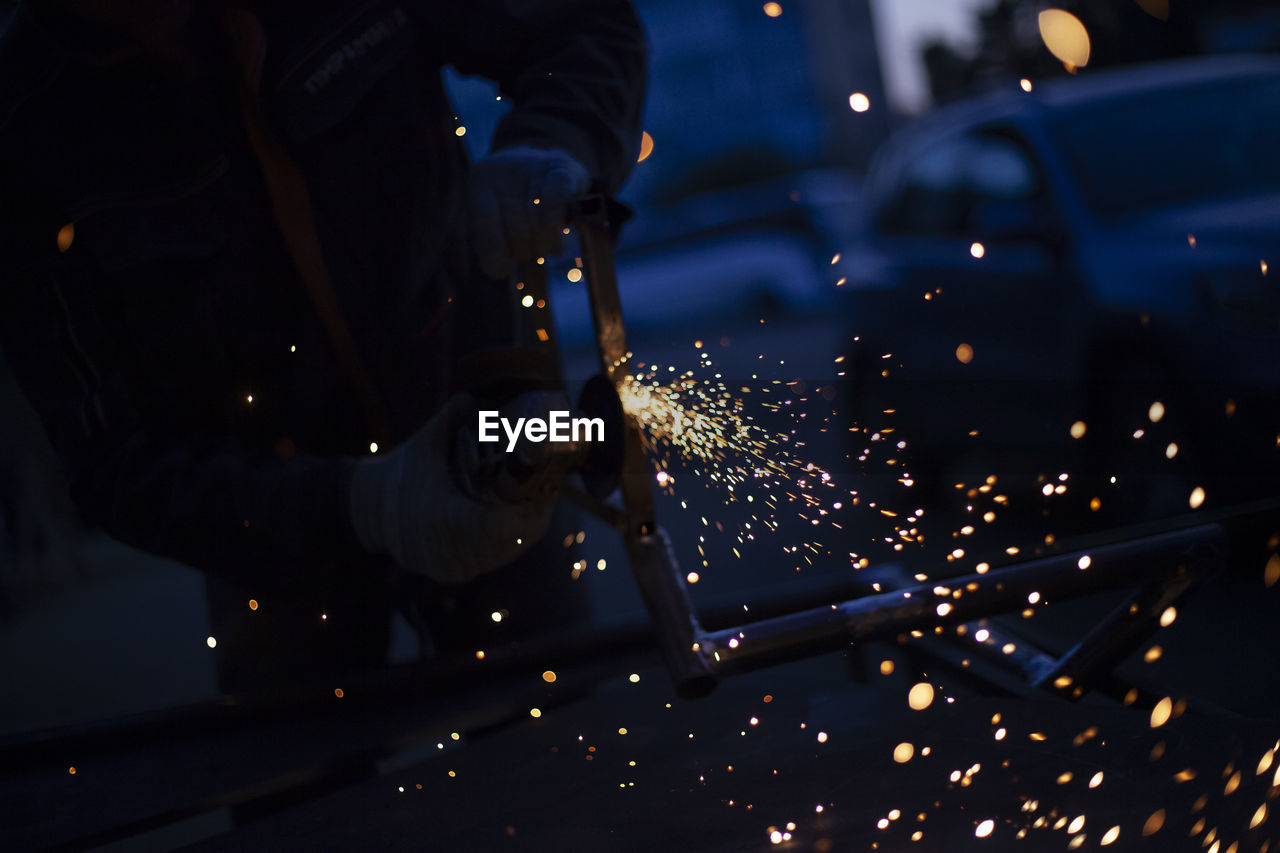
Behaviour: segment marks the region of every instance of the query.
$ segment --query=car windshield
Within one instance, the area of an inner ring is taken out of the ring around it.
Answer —
[[[1280,87],[1280,77],[1271,75],[1182,88],[1156,94],[1144,93],[1078,106],[1059,113],[1051,124],[1076,182],[1090,207],[1102,218],[1117,218],[1144,211],[1280,190]]]

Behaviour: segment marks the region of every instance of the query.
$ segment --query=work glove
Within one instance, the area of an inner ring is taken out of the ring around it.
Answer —
[[[544,483],[542,488],[517,495],[513,501],[494,494],[473,494],[462,488],[450,457],[457,458],[457,439],[474,428],[478,409],[470,396],[457,395],[406,442],[387,455],[362,460],[356,465],[349,491],[350,519],[361,545],[370,552],[390,555],[406,571],[425,575],[441,583],[461,583],[506,565],[546,533],[559,483]]]
[[[513,261],[527,261],[542,257],[556,257],[562,252],[563,232],[571,203],[587,191],[590,181],[587,168],[560,149],[519,146],[498,151],[473,165],[469,183],[469,222],[476,254],[482,271],[490,278],[501,279],[510,275]]]
[[[580,462],[581,445],[573,443],[533,442],[521,437],[509,450],[510,437],[500,428],[498,442],[480,442],[478,432],[478,420],[463,425],[457,434],[453,459],[458,461],[456,476],[464,491],[476,496],[494,496],[508,503],[521,504],[539,500],[553,500],[558,494],[570,469]],[[552,410],[570,410],[568,398],[562,390],[545,390],[519,394],[498,409],[500,417],[510,423],[536,418],[549,420]]]

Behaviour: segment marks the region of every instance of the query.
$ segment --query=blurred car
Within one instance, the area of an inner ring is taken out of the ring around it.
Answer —
[[[1233,470],[1259,487],[1258,463],[1273,465],[1280,453],[1276,399],[1280,381],[1280,269],[1280,223],[1280,58],[1238,57],[1181,61],[1047,82],[943,108],[885,142],[867,179],[867,219],[860,238],[838,265],[855,345],[848,399],[858,422],[872,429],[890,423],[915,444],[914,465],[947,478],[989,471],[1048,471],[1085,447],[1085,465],[1108,479],[1125,466],[1173,464]]]
[[[728,323],[765,316],[813,314],[830,306],[833,295],[830,259],[852,236],[861,212],[861,181],[843,170],[814,170],[737,188],[701,194],[672,205],[642,208],[624,228],[617,254],[617,275],[628,332],[680,329],[683,324],[708,334],[707,320]],[[586,287],[568,276],[573,265],[571,259],[551,263],[550,290],[561,344],[579,348],[592,341]]]

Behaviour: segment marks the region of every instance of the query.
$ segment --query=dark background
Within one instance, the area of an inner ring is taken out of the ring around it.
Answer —
[[[309,846],[412,845],[435,834],[444,849],[537,848],[557,837],[555,811],[576,796],[596,809],[566,849],[586,849],[654,835],[641,816],[669,812],[674,849],[742,849],[735,833],[769,848],[768,827],[815,816],[815,803],[850,805],[837,821],[802,829],[803,849],[865,849],[882,837],[887,849],[910,849],[906,824],[919,810],[946,814],[951,833],[989,815],[1008,845],[1030,791],[1063,791],[1062,816],[1085,812],[1083,780],[1103,768],[1129,795],[1089,819],[1087,848],[1113,823],[1126,823],[1120,850],[1138,836],[1137,810],[1166,806],[1192,823],[1195,811],[1187,789],[1142,799],[1153,738],[1142,713],[1121,708],[1000,703],[980,690],[953,685],[964,713],[949,711],[940,695],[931,717],[906,716],[905,692],[926,665],[901,648],[865,651],[872,681],[853,687],[850,661],[835,655],[726,685],[716,704],[664,708],[671,697],[660,669],[640,660],[641,690],[613,672],[593,701],[556,720],[507,728],[456,759],[491,777],[461,794],[437,790],[432,820],[389,799],[397,787],[444,775],[429,761],[341,800],[279,813],[231,847],[272,846],[310,826]],[[888,101],[871,2],[791,0],[772,18],[756,2],[636,0],[651,41],[652,75],[645,125],[655,144],[622,195],[637,215],[622,236],[619,270],[632,350],[644,361],[691,370],[709,353],[713,371],[792,401],[792,415],[768,422],[771,428],[797,431],[798,453],[831,473],[844,491],[885,489],[883,470],[851,459],[839,356],[852,352],[851,322],[838,292],[831,258],[866,238],[864,179],[878,145],[913,118]],[[78,525],[69,510],[51,520],[52,550],[42,555],[6,553],[0,568],[0,729],[18,743],[29,732],[216,699],[201,576],[190,569],[136,552]],[[1130,660],[1128,667],[1205,702],[1206,717],[1191,716],[1170,740],[1187,751],[1159,766],[1163,786],[1179,761],[1196,767],[1218,801],[1230,761],[1270,800],[1254,768],[1273,735],[1278,682],[1273,661],[1275,592],[1264,580],[1267,550],[1252,542],[1219,585],[1199,596],[1163,641],[1167,654],[1152,666]],[[683,567],[700,570],[696,602],[755,601],[801,582],[843,581],[855,552],[884,567],[942,567],[962,522],[930,507],[927,529],[946,549],[893,551],[894,523],[868,507],[849,511],[806,562],[789,549],[811,536],[790,514],[777,534],[739,543],[741,510],[696,475],[682,473],[658,507]],[[1094,54],[1082,77],[1106,68],[1208,54],[1280,51],[1280,13],[1271,2],[1064,1],[1088,28]],[[1069,74],[1042,45],[1034,22],[1041,4],[999,0],[976,13],[971,38],[921,38],[915,50],[934,105]],[[627,756],[638,759],[646,799],[625,802],[599,792],[635,777],[597,774],[575,788],[547,751],[572,745],[573,729],[611,730],[629,708],[638,740]],[[583,521],[582,572],[598,625],[615,626],[644,617],[619,544],[605,525]],[[567,262],[552,269],[567,378],[573,386],[595,371],[583,295],[564,281]],[[1056,524],[1031,497],[1001,514],[982,547],[1038,552]],[[481,153],[501,108],[487,82],[454,77],[450,85],[473,153]],[[879,790],[898,741],[932,742],[949,763]],[[5,402],[7,454],[48,453],[10,385]],[[1047,645],[1063,647],[1111,598],[1034,620]],[[1118,749],[1086,755],[1061,745],[1096,721],[1111,726]],[[841,734],[844,766],[807,764],[818,725]],[[492,780],[511,754],[560,788]],[[998,708],[1017,722],[1018,746],[992,752],[989,718]],[[747,717],[768,710],[773,729],[746,751],[731,743]],[[993,780],[983,797],[945,780],[976,761]],[[1221,839],[1239,839],[1259,799],[1250,793],[1249,806],[1226,810]],[[397,623],[392,659],[409,661],[417,648],[407,624]],[[345,809],[364,818],[357,836],[343,836],[331,823]],[[783,794],[764,793],[778,764],[797,781]],[[702,752],[682,753],[686,731],[715,731]],[[894,808],[909,814],[884,834],[875,823]],[[1055,749],[1045,752],[1026,733],[1051,729]],[[738,785],[724,768],[736,761],[756,776]],[[536,812],[534,840],[509,826]],[[255,748],[234,742],[224,750],[250,764]],[[900,661],[897,676],[873,676],[885,657]],[[871,109],[855,114],[847,99],[864,92]],[[539,684],[511,684],[509,696],[535,694]],[[142,751],[136,775],[166,753]],[[1053,778],[1069,767],[1077,777],[1070,791]],[[485,796],[504,806],[487,815],[474,804]],[[56,797],[62,777],[29,795]],[[746,812],[742,803],[771,801],[776,808]],[[1027,773],[997,769],[1012,756]],[[759,703],[764,693],[781,697],[771,710]],[[813,846],[829,836],[849,846]],[[52,458],[46,486],[57,492]],[[1232,503],[1215,493],[1209,509]]]

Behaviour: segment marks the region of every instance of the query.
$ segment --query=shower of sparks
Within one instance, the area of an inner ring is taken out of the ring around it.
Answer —
[[[821,419],[804,410],[806,386],[802,380],[754,379],[753,385],[731,388],[703,351],[699,369],[677,373],[675,369],[637,362],[618,385],[624,411],[639,424],[659,489],[671,492],[681,471],[691,471],[700,484],[716,493],[725,503],[745,509],[747,517],[733,532],[732,554],[741,559],[741,549],[763,532],[777,533],[785,516],[803,521],[811,535],[782,546],[799,568],[828,553],[816,534],[828,526],[840,531],[839,511],[860,504],[858,492],[840,489],[828,469],[803,457],[805,443],[799,429]],[[778,414],[789,419],[784,428],[767,428],[761,422]],[[703,568],[709,565],[703,537],[698,546]],[[722,523],[702,517],[703,526],[725,531]],[[866,566],[856,555],[850,555],[856,568]]]
[[[709,382],[696,378],[693,371],[687,371],[674,380],[658,380],[659,368],[652,367],[638,376],[629,374],[620,385],[619,392],[624,410],[636,420],[644,430],[661,470],[670,465],[672,452],[712,465],[711,478],[732,485],[744,482],[752,474],[732,466],[720,472],[717,467],[728,462],[730,452],[744,453],[778,475],[786,474],[785,465],[767,458],[770,448],[769,437],[748,422],[742,402],[735,398],[723,382]]]
[[[924,511],[881,506],[835,483],[828,469],[808,461],[798,429],[809,414],[809,424],[818,420],[802,406],[808,400],[803,382],[753,378],[748,387],[724,379],[714,368],[706,352],[700,354],[698,369],[679,372],[674,368],[624,360],[627,374],[617,388],[624,410],[639,425],[658,489],[672,495],[676,482],[694,481],[739,511],[727,517],[749,516],[750,521],[736,522],[736,529],[725,529],[712,512],[700,519],[704,528],[712,527],[735,538],[739,547],[755,540],[760,530],[777,534],[782,521],[802,520],[808,527],[839,526],[841,509],[866,505],[874,521],[891,524],[897,536],[883,539],[900,551],[905,543],[924,539],[918,528]],[[1139,832],[1143,838],[1158,833],[1165,827],[1166,815],[1164,808],[1151,814],[1139,828],[1144,813],[1132,815],[1136,821],[1113,825],[1102,815],[1086,816],[1074,802],[1071,808],[1045,807],[1025,794],[1019,794],[1024,821],[1004,813],[983,820],[969,812],[965,817],[975,838],[999,840],[1006,831],[1021,841],[1032,829],[1064,831],[1070,836],[1066,849],[1077,849],[1086,843],[1085,828],[1089,824],[1088,842],[1092,845],[1125,847]],[[951,532],[952,539],[974,536],[978,519],[990,526],[1001,512],[1016,506],[1019,497],[994,475],[953,486],[965,503],[966,523]],[[996,715],[991,716],[991,728],[982,734],[988,748],[1006,749],[1016,742],[1020,749],[1039,749],[1038,759],[1061,756],[1062,733],[1044,727],[1047,734]],[[1123,781],[1112,770],[1084,771],[1077,764],[1075,771],[1055,767],[1050,777],[1064,797],[1091,796],[1103,804]],[[942,716],[956,699],[945,687],[921,680],[907,691],[908,708]],[[1176,725],[1187,704],[1167,696],[1153,706],[1132,712],[1144,716],[1143,725],[1155,737],[1166,736]],[[892,430],[850,429],[851,433],[865,432],[866,444],[859,461],[866,461],[873,447],[890,448],[888,456],[904,456],[905,443]],[[1237,791],[1252,780],[1229,767],[1218,780],[1211,768],[1200,768],[1199,779],[1209,781],[1222,795],[1244,799]],[[981,576],[992,569],[988,562],[973,562],[982,551],[976,542],[984,528],[979,525],[976,539],[960,540],[967,548],[948,546],[947,563],[964,562],[968,551],[967,567]],[[996,630],[958,625],[956,632],[1007,656],[1024,650],[991,633]],[[896,765],[926,766],[932,749],[903,739],[887,757]],[[943,774],[958,791],[975,784],[984,765],[975,762],[964,771],[965,762],[948,763]],[[1038,478],[1034,491],[1047,500],[1067,494],[1068,473],[1054,471]],[[769,738],[769,720],[762,715],[739,717],[732,726],[734,735]],[[907,837],[906,825],[915,809],[907,809],[904,821],[902,810],[892,809],[876,822],[877,829]],[[783,551],[813,565],[812,559],[828,553],[818,541],[806,541],[799,545],[783,544]],[[1154,437],[1163,418],[1177,416],[1177,410],[1166,411],[1163,402],[1147,400],[1147,418]],[[770,825],[765,832],[773,845],[791,842],[796,823]],[[979,783],[989,789],[1012,764],[989,761]],[[1099,727],[1091,725],[1070,741],[1075,748],[1095,740],[1105,747],[1107,734],[1099,735]],[[1174,774],[1183,761],[1161,770],[1178,785],[1198,779],[1197,771],[1189,767]],[[1280,553],[1272,553],[1264,571],[1268,587],[1280,580]],[[1261,777],[1271,769],[1280,741],[1257,760],[1256,776]],[[1250,800],[1251,830],[1268,820],[1266,803],[1252,810],[1257,800]],[[1175,444],[1162,441],[1154,450],[1170,460],[1185,452]],[[973,346],[959,342],[954,357],[963,365],[974,360]],[[1020,547],[1001,543],[1002,550],[1012,558],[1035,547],[1028,541]],[[1068,426],[1071,439],[1083,439],[1088,429],[1081,419]],[[807,743],[828,744],[828,733],[808,728]],[[1073,479],[1071,496],[1089,500],[1088,507],[1097,512],[1101,499],[1075,490]],[[832,746],[811,753],[839,754],[841,731],[833,730]],[[1159,624],[1166,628],[1175,621],[1178,612],[1170,606],[1160,615]],[[1148,665],[1162,658],[1161,646],[1151,646],[1142,657]],[[1162,739],[1149,752],[1152,762],[1165,758],[1166,743]],[[1197,486],[1188,499],[1193,509],[1205,502],[1204,489]],[[934,588],[935,595],[961,597],[961,590],[941,585]],[[955,606],[945,600],[933,606],[939,617],[950,615]],[[886,677],[895,673],[895,662],[887,659],[879,663],[879,672]],[[1200,846],[1220,850],[1211,827]],[[694,741],[694,732],[681,728],[677,737],[682,745]],[[1075,564],[1080,571],[1091,569],[1092,561],[1088,555],[1079,558]],[[1025,598],[1030,606],[1046,603],[1037,590]],[[986,253],[982,244],[972,244],[972,257],[981,259]],[[696,778],[702,786],[714,784],[709,770]],[[602,757],[595,746],[587,746],[586,761]],[[689,584],[699,583],[702,576],[696,570],[685,575]],[[698,551],[706,568],[705,537],[700,537]],[[574,564],[574,578],[589,565],[585,559]],[[851,553],[854,568],[865,568],[868,562]],[[1272,790],[1280,789],[1280,768],[1270,780]],[[548,685],[556,681],[555,673],[547,669],[542,678]],[[1054,682],[1058,688],[1071,687],[1071,679],[1065,677]],[[501,623],[507,611],[493,611],[491,619]],[[904,469],[898,483],[908,487],[912,484]],[[912,830],[909,836],[912,842],[921,840],[923,831]],[[903,667],[911,676],[929,678],[929,673],[914,673],[905,663]],[[1199,835],[1207,828],[1201,820],[1191,834]],[[1126,706],[1136,705],[1137,692],[1123,701]],[[731,775],[736,771],[733,764],[718,768]],[[929,576],[917,572],[914,580],[925,583]],[[543,714],[536,706],[528,712],[536,719]],[[1053,535],[1043,537],[1046,547],[1055,544]],[[641,679],[635,672],[627,680],[633,685]],[[616,727],[618,736],[628,735],[628,728]],[[814,814],[823,814],[823,803],[815,805]],[[596,567],[603,572],[606,562],[601,558]],[[727,645],[736,649],[739,640],[733,638]],[[572,535],[565,538],[565,548],[575,540]],[[923,637],[922,631],[911,631],[911,637]],[[766,4],[766,14],[771,6],[781,12],[778,4]],[[765,694],[763,702],[768,705],[774,697]],[[1132,437],[1140,439],[1145,433],[1139,429]],[[575,541],[581,545],[584,533],[579,532]],[[735,799],[727,799],[727,807],[735,807]],[[754,805],[736,801],[750,811]],[[926,814],[921,811],[916,821],[923,822]],[[1022,613],[1028,618],[1033,611],[1027,607]],[[619,783],[619,787],[634,786],[635,782]],[[935,808],[942,808],[939,801],[931,799]],[[830,849],[815,843],[814,850]],[[1204,806],[1191,806],[1192,814]],[[785,426],[765,426],[785,421]],[[1253,754],[1246,772],[1253,767]],[[841,260],[837,253],[831,264]],[[744,775],[740,764],[737,777]],[[527,306],[533,297],[525,296]],[[738,547],[732,553],[741,557]],[[701,340],[694,347],[702,350]]]

